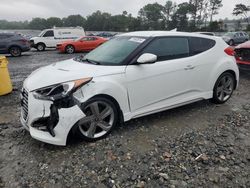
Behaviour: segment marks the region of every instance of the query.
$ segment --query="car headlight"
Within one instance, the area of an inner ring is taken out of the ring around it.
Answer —
[[[83,78],[85,79],[81,79],[63,83],[54,85],[36,90],[33,94],[36,99],[45,100],[49,100],[54,101],[67,97],[78,89],[84,85],[88,83],[93,79],[91,78]]]

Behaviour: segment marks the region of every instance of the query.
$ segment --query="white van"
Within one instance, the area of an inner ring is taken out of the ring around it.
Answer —
[[[69,27],[65,28],[59,27],[61,28],[55,28],[43,30],[38,36],[39,37],[34,37],[30,39],[31,47],[33,47],[35,48],[39,51],[44,51],[46,47],[47,48],[55,48],[57,44],[68,40],[72,40],[85,36],[85,32],[83,28],[81,27]]]

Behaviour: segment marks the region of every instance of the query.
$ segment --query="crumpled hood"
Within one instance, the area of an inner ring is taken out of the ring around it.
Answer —
[[[79,79],[90,77],[97,77],[116,74],[121,74],[125,72],[125,66],[107,66],[95,65],[86,63],[82,63],[75,61],[72,59],[64,61],[55,63],[38,69],[31,73],[28,78],[24,81],[24,86],[27,90],[32,91],[41,88],[61,83]]]

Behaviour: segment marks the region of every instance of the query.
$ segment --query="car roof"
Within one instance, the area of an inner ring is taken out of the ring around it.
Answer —
[[[197,33],[181,32],[165,31],[139,31],[135,32],[131,32],[118,35],[121,36],[126,36],[143,37],[153,37],[170,36],[180,36],[195,37],[199,37],[212,39],[216,38],[214,36],[210,36]]]
[[[4,33],[6,32],[1,32],[0,35],[18,35],[14,33],[6,33],[8,32]]]

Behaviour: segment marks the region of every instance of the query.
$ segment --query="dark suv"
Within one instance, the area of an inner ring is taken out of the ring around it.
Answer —
[[[10,54],[15,57],[20,56],[22,52],[29,51],[30,49],[30,44],[28,40],[22,36],[18,34],[12,33],[0,33],[0,54]]]

